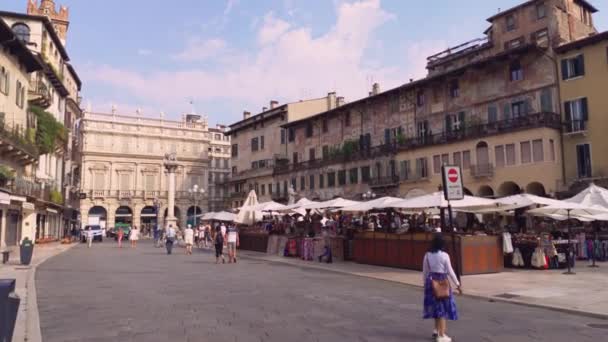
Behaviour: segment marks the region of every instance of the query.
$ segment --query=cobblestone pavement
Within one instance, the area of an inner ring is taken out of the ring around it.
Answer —
[[[174,255],[166,255],[163,250],[144,242],[136,249],[118,249],[113,243],[96,243],[91,250],[82,245],[49,260],[38,268],[36,279],[43,342],[92,341],[281,341],[430,341],[431,322],[421,320],[421,290],[388,282],[257,260],[241,259],[238,264],[216,265],[210,253],[197,251],[193,256],[186,256],[181,248],[174,249]],[[449,333],[457,341],[604,341],[607,329],[589,327],[588,323],[608,326],[608,322],[533,308],[462,298],[457,298],[461,320],[449,324]]]

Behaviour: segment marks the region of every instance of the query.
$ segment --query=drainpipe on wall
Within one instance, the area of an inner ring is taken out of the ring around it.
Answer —
[[[545,51],[541,50],[544,56],[548,58],[552,62],[554,69],[555,84],[556,86],[557,92],[558,108],[557,113],[560,117],[560,124],[562,119],[561,115],[562,101],[561,97],[559,71],[559,67],[558,62],[556,58]],[[560,150],[561,162],[562,180],[562,184],[566,187],[566,176],[565,157],[564,146],[563,127],[560,127]]]

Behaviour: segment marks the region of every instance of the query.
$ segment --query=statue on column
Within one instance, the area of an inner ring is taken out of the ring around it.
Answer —
[[[297,193],[294,189],[293,186],[290,185],[289,189],[288,190],[288,205],[290,205],[295,204],[296,200]]]

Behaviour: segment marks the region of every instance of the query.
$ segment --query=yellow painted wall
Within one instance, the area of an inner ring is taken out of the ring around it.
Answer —
[[[564,134],[564,155],[566,175],[566,184],[570,184],[578,178],[576,152],[576,145],[586,143],[590,144],[592,164],[592,177],[608,177],[608,136],[608,39],[602,42],[567,52],[559,56],[561,59],[573,57],[583,53],[585,57],[585,76],[568,80],[562,80],[560,74],[560,87],[562,106],[562,112],[564,112],[564,102],[587,96],[589,113],[588,117],[587,130],[585,134]]]

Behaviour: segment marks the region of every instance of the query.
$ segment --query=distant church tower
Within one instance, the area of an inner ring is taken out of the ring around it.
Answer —
[[[66,40],[69,23],[68,16],[69,18],[69,9],[64,6],[60,6],[59,11],[57,13],[55,4],[53,0],[41,0],[39,7],[38,4],[38,0],[28,0],[27,9],[27,15],[36,15],[47,16],[52,22],[56,32],[65,47],[66,43]]]

